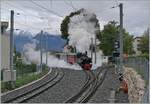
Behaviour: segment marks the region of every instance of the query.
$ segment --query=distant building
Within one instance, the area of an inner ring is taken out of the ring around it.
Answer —
[[[6,34],[6,30],[8,27],[8,22],[1,22],[1,64],[2,70],[5,69],[9,69],[10,65],[10,38],[9,34]]]
[[[141,53],[140,49],[139,51],[140,45],[140,43],[141,37],[135,37],[133,43],[133,48],[135,52],[136,55],[140,55]]]

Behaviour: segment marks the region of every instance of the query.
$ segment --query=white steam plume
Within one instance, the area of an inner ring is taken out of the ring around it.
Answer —
[[[40,51],[38,50],[36,50],[36,43],[35,40],[32,44],[30,43],[26,44],[24,47],[24,56],[26,59],[28,61],[35,64],[39,65],[40,63]],[[81,70],[80,66],[76,65],[71,65],[63,60],[61,60],[55,57],[56,56],[48,55],[48,66],[51,67],[58,67],[69,68],[79,70]],[[46,63],[46,55],[44,52],[43,57],[43,63]]]
[[[96,24],[95,22],[91,22],[90,19],[95,18],[95,15],[94,14],[89,12],[85,10],[82,11],[84,12],[82,12],[78,15],[71,17],[71,20],[69,24],[69,31],[68,31],[70,35],[69,36],[69,45],[75,46],[78,52],[83,52],[88,51],[91,43],[91,38],[93,38],[94,40],[95,36],[95,30],[96,32],[95,24]]]
[[[25,44],[23,50],[24,56],[26,60],[35,64],[39,65],[40,63],[40,51],[35,51],[36,45],[36,41],[33,41],[32,45],[31,43],[29,43]]]
[[[96,30],[97,30],[99,29],[95,27],[96,23],[95,21],[92,22],[93,19],[96,19],[96,15],[84,9],[83,10],[79,15],[74,16],[70,18],[69,29],[68,33],[70,34],[69,37],[69,45],[71,45],[75,47],[76,47],[77,52],[83,52],[87,51],[88,52],[88,56],[90,56],[89,48],[91,44],[91,39],[92,37],[94,42],[94,40],[96,35],[95,34]],[[96,65],[94,62],[95,56],[93,55],[94,56],[92,60],[92,69],[96,69],[98,67],[102,65],[102,53],[103,52],[99,51],[95,53],[97,53]]]

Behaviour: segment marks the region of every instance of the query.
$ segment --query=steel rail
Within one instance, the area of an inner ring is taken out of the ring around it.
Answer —
[[[90,79],[91,79],[89,75],[86,71],[84,71],[86,75],[86,80],[84,84],[78,93],[74,95],[65,101],[65,103],[71,103],[75,102],[76,99],[81,95],[82,95],[83,91],[84,93],[87,88],[88,86],[89,88],[90,82],[91,84]]]
[[[62,78],[64,75],[63,71],[58,71],[60,72],[56,71],[54,76],[48,80],[46,81],[47,82],[34,89],[21,95],[9,100],[4,102],[5,103],[21,103],[25,102],[30,99],[31,99],[36,96],[37,96],[48,89],[49,88],[53,86],[59,82]]]
[[[48,84],[44,86],[32,93],[26,97],[22,100],[19,101],[19,103],[26,103],[26,101],[29,101],[27,100],[34,98],[32,97],[38,96],[42,93],[44,92],[55,85],[62,79],[64,75],[63,71],[59,71],[57,75],[53,80],[48,83],[46,83]]]
[[[102,84],[106,75],[107,70],[104,68],[102,68],[98,73],[97,75],[94,75],[92,71],[89,73],[93,76],[90,76],[86,71],[86,76],[88,77],[84,85],[79,92],[72,97],[70,98],[66,101],[64,102],[67,103],[75,103],[73,102],[80,103],[86,103],[90,98],[96,91],[98,87]],[[92,78],[96,77],[95,78],[95,79]]]
[[[104,70],[103,68],[104,73],[103,71],[103,75],[100,71],[97,75],[97,79],[95,80],[97,80],[94,84],[91,89],[91,91],[89,91],[86,95],[80,102],[80,103],[84,103],[88,102],[88,101],[94,94],[98,88],[100,85],[101,87],[101,85],[103,82],[105,78],[107,73],[107,69]]]

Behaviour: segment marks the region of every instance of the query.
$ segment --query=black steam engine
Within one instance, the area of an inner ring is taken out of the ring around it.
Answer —
[[[83,53],[77,53],[77,63],[85,70],[91,70],[92,64],[92,59],[91,58],[87,56],[87,52]]]

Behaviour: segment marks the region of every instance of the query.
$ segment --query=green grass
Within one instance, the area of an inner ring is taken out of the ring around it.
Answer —
[[[16,79],[15,84],[15,88],[11,88],[10,86],[10,82],[1,82],[1,91],[2,93],[7,91],[12,90],[14,89],[22,86],[36,80],[40,78],[46,74],[47,72],[48,74],[48,69],[44,69],[46,70],[42,70],[44,71],[38,74],[28,74],[22,77]]]

